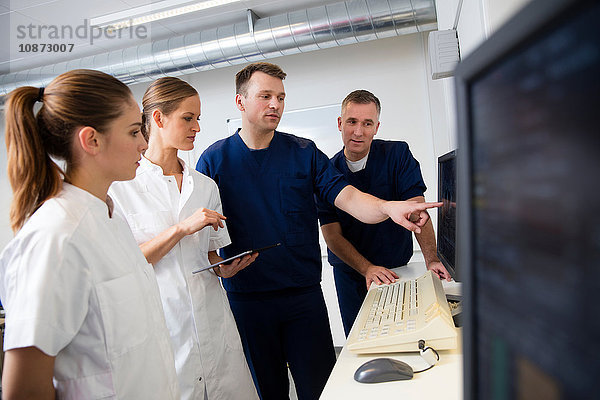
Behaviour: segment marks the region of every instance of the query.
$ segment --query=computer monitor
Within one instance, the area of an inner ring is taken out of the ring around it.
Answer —
[[[438,201],[443,203],[442,207],[438,207],[437,232],[437,255],[440,260],[454,279],[458,282],[459,278],[457,274],[456,261],[456,152],[455,150],[438,157]]]
[[[459,172],[458,177],[458,262],[463,273],[464,363],[465,399],[584,399],[597,397],[600,372],[600,176],[600,2],[596,0],[538,0],[532,2],[459,65],[456,72],[458,123]]]

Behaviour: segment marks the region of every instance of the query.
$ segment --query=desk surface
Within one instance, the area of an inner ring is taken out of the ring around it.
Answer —
[[[412,366],[414,370],[419,370],[428,366],[417,352],[358,355],[349,352],[345,345],[342,350],[321,396],[323,400],[345,399],[343,400],[357,399],[364,400],[373,396],[381,396],[381,398],[400,399],[463,399],[463,379],[462,368],[463,362],[461,345],[463,340],[459,335],[459,348],[455,350],[439,351],[440,360],[432,369],[415,375],[412,380],[380,383],[376,384],[364,384],[354,381],[353,376],[357,368],[365,362],[374,358],[383,357],[392,358],[403,361]],[[393,269],[399,276],[401,280],[413,279],[422,275],[425,271],[424,263],[411,263],[407,266]],[[447,293],[457,294],[461,290],[455,282],[444,282],[444,287]]]

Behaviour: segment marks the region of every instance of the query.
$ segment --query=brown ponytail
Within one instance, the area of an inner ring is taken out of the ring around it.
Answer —
[[[143,112],[142,113],[142,126],[141,130],[147,142],[149,140],[152,114],[156,109],[160,110],[163,114],[168,115],[175,111],[184,100],[191,96],[198,95],[198,92],[190,85],[186,82],[178,78],[172,77],[164,77],[156,80],[150,85],[144,94],[142,101]]]
[[[127,86],[115,78],[99,71],[87,70],[73,70],[58,76],[43,90],[32,87],[20,87],[10,93],[6,105],[6,137],[8,177],[13,190],[13,198],[10,213],[11,226],[14,232],[20,229],[28,218],[48,199],[58,194],[61,188],[63,178],[68,181],[69,173],[74,166],[72,150],[73,137],[76,127],[90,126],[101,132],[105,132],[111,122],[121,115],[124,103],[132,100],[131,92]],[[62,170],[50,157],[66,161],[66,172]],[[42,101],[42,107],[34,116],[34,105],[37,100]]]
[[[6,110],[6,123],[7,171],[9,180],[13,189],[13,199],[10,211],[10,218],[13,231],[17,231],[23,224],[26,218],[31,215],[43,200],[53,196],[59,191],[62,171],[50,158],[44,149],[37,122],[33,112],[33,107],[39,92],[38,88],[30,87],[22,87],[13,91],[8,100]]]

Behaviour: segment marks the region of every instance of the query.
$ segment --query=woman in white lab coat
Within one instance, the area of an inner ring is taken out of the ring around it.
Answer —
[[[114,78],[98,71],[76,70],[61,74],[45,88],[21,87],[10,93],[6,109],[6,139],[8,155],[8,175],[14,194],[10,215],[12,228],[18,233],[0,255],[0,297],[6,310],[5,359],[2,380],[3,398],[70,399],[179,399],[179,393],[174,361],[153,269],[146,261],[124,220],[112,215],[112,206],[106,192],[113,181],[133,179],[142,152],[147,146],[140,131],[141,121],[139,109],[126,85]],[[66,161],[66,168],[63,172],[49,156]],[[35,102],[41,103],[38,113],[34,114]]]
[[[168,77],[153,82],[143,96],[143,129],[149,143],[134,181],[114,183],[109,191],[117,209],[127,220],[147,260],[154,265],[175,356],[177,372],[183,399],[257,399],[256,391],[243,352],[238,332],[225,294],[217,277],[229,277],[255,260],[256,254],[210,270],[192,274],[194,270],[221,261],[215,250],[230,244],[230,240],[225,225],[218,188],[213,180],[188,167],[177,155],[177,150],[193,150],[195,136],[200,130],[198,122],[201,111],[199,96],[195,89],[180,79]]]

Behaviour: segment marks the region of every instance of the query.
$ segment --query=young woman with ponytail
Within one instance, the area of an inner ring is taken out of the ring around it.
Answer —
[[[106,193],[112,181],[133,179],[146,142],[140,132],[141,121],[139,109],[126,85],[114,78],[98,71],[75,70],[60,75],[45,88],[21,87],[10,93],[6,105],[6,144],[8,155],[8,175],[14,194],[10,215],[12,227],[17,234],[0,255],[0,297],[6,310],[5,359],[2,380],[2,398],[65,399],[179,399],[179,391],[171,348],[154,273],[139,249],[125,221],[112,215],[112,204]],[[64,160],[64,171],[53,160]],[[41,103],[40,111],[34,112],[36,101]]]

